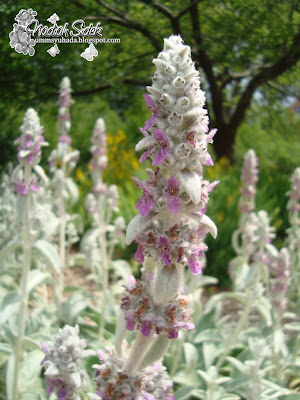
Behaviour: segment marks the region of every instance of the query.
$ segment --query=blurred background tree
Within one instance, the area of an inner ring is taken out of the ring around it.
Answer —
[[[227,156],[231,159],[235,136],[256,93],[264,98],[275,97],[281,100],[291,95],[298,95],[295,86],[297,74],[296,64],[300,57],[299,8],[298,0],[227,0],[176,0],[159,2],[155,0],[100,0],[42,1],[26,1],[9,1],[1,6],[2,46],[1,57],[2,73],[0,79],[2,90],[2,100],[10,102],[16,100],[21,104],[49,99],[56,95],[56,89],[62,76],[69,74],[72,78],[75,96],[86,96],[105,91],[105,95],[112,107],[120,112],[132,105],[133,91],[137,86],[143,89],[149,83],[152,70],[151,61],[162,48],[163,39],[173,33],[181,35],[186,43],[191,45],[193,57],[202,74],[203,85],[208,97],[207,107],[211,118],[211,125],[217,127],[219,132],[214,145],[217,158]],[[87,23],[101,21],[103,28],[103,37],[120,37],[121,44],[98,44],[99,55],[91,64],[79,57],[86,45],[60,44],[61,53],[53,59],[46,53],[46,44],[37,44],[34,58],[13,52],[9,45],[8,36],[18,10],[30,7],[38,12],[39,22],[47,24],[47,18],[55,11],[60,17],[61,24],[83,18]]]
[[[89,189],[88,169],[90,138],[95,119],[101,116],[106,120],[109,142],[110,161],[105,178],[108,183],[118,183],[121,194],[120,208],[127,221],[135,214],[134,205],[140,193],[135,188],[129,176],[134,175],[142,177],[144,166],[140,170],[133,149],[140,133],[138,129],[150,115],[142,100],[146,85],[150,84],[154,69],[151,61],[163,49],[163,38],[178,32],[192,49],[192,56],[200,72],[201,85],[207,94],[207,105],[212,127],[218,127],[214,145],[216,163],[210,179],[222,178],[222,182],[217,188],[208,211],[219,227],[219,238],[209,244],[210,250],[208,254],[210,271],[219,277],[226,274],[227,263],[230,259],[230,238],[238,218],[235,211],[239,195],[239,171],[244,153],[251,147],[258,153],[261,169],[257,207],[269,211],[279,231],[279,242],[283,237],[287,222],[285,210],[286,199],[284,194],[289,185],[288,178],[299,161],[300,148],[299,133],[300,127],[299,114],[290,109],[290,105],[299,95],[299,73],[298,62],[300,54],[299,29],[299,0],[129,0],[29,0],[11,0],[0,3],[0,32],[1,94],[0,115],[0,171],[5,169],[8,162],[16,159],[14,140],[19,134],[19,127],[25,110],[30,106],[36,108],[45,127],[45,136],[52,149],[56,144],[57,93],[60,81],[66,75],[71,79],[75,103],[71,108],[73,145],[81,150],[80,170],[76,172],[82,194],[81,209],[82,213],[84,195]],[[14,19],[20,8],[37,10],[39,23],[49,25],[47,19],[55,12],[60,18],[59,25],[82,18],[87,24],[101,22],[104,38],[120,38],[121,43],[97,44],[98,56],[90,63],[79,56],[88,44],[59,44],[60,52],[54,59],[46,52],[52,44],[39,44],[35,46],[36,54],[32,57],[17,53],[10,47],[8,34],[12,31]]]

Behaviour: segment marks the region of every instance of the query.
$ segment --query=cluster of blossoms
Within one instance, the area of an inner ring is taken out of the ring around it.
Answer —
[[[204,106],[206,94],[200,89],[199,74],[192,63],[190,47],[184,45],[180,36],[172,36],[164,41],[164,49],[154,61],[157,69],[153,79],[153,85],[147,88],[150,95],[145,95],[145,102],[152,115],[140,129],[144,137],[136,146],[136,151],[145,150],[139,161],[143,162],[149,157],[156,170],[147,169],[149,179],[143,182],[134,177],[137,186],[144,192],[137,205],[139,213],[127,226],[126,241],[129,245],[134,239],[138,244],[136,258],[143,263],[143,273],[140,281],[131,277],[121,304],[121,311],[116,332],[116,352],[107,348],[107,354],[98,351],[101,365],[95,365],[96,373],[95,381],[97,386],[96,394],[89,395],[92,400],[175,400],[171,392],[173,383],[168,380],[161,364],[153,364],[162,357],[168,347],[169,339],[176,338],[180,328],[187,330],[195,328],[190,319],[191,311],[188,307],[187,297],[182,296],[181,278],[186,264],[194,275],[201,273],[203,262],[203,253],[207,248],[203,241],[205,235],[210,232],[215,238],[218,230],[209,217],[205,215],[208,199],[218,181],[210,183],[203,178],[203,166],[214,165],[206,147],[212,142],[216,131],[207,132],[209,120]],[[106,188],[100,180],[106,161],[103,149],[97,149],[105,144],[104,122],[96,122],[92,144],[93,194],[88,197],[87,204],[89,212],[96,214],[101,194],[107,194]],[[127,330],[139,329],[129,354],[126,358],[122,358],[121,345]],[[106,237],[102,236],[101,246]]]
[[[121,400],[176,400],[170,392],[173,386],[171,381],[167,379],[164,367],[159,363],[146,368],[142,371],[138,372],[131,377],[124,368],[124,360],[117,355],[113,350],[107,348],[107,354],[100,350],[97,351],[101,364],[92,366],[96,369],[96,376],[95,380],[97,388],[97,395],[89,394],[91,400],[95,400],[99,399],[106,400],[116,399]]]
[[[75,328],[67,326],[59,330],[54,342],[42,343],[41,346],[45,356],[41,363],[45,369],[45,375],[49,385],[46,391],[48,395],[53,392],[56,393],[58,400],[79,400],[79,391],[81,390],[84,379],[84,372],[78,368],[80,368],[82,359],[91,355],[94,355],[94,352],[90,350],[84,350],[86,346],[85,341],[79,338],[79,328],[77,324]]]
[[[279,312],[286,310],[288,303],[288,299],[286,296],[290,275],[290,256],[289,252],[286,248],[282,248],[280,252],[272,259],[270,264],[271,272],[273,272],[274,276],[272,283],[272,288],[271,292],[272,296],[272,302],[274,306],[276,311]]]
[[[254,151],[251,148],[246,154],[244,158],[243,168],[242,169],[241,180],[243,184],[241,191],[242,196],[241,196],[239,204],[239,210],[244,214],[251,212],[255,209],[255,202],[256,186],[258,179],[258,160]]]
[[[52,151],[49,158],[50,170],[56,174],[56,180],[61,181],[63,178],[63,174],[58,171],[62,168],[66,176],[68,174],[75,168],[79,158],[79,150],[71,150],[71,138],[69,135],[69,131],[71,127],[70,116],[70,105],[72,104],[71,93],[72,91],[69,77],[64,77],[60,86],[60,92],[58,105],[59,105],[58,121],[57,126],[59,134],[58,141],[58,147]]]
[[[190,317],[192,310],[188,308],[188,302],[186,297],[182,296],[177,297],[166,303],[155,304],[155,297],[150,285],[141,280],[135,280],[132,275],[129,279],[129,285],[126,286],[127,295],[122,300],[121,308],[125,314],[126,326],[128,330],[132,331],[136,328],[139,329],[144,336],[149,336],[153,329],[158,334],[165,331],[170,339],[178,338],[178,328],[190,330],[194,328],[194,324],[190,322]]]
[[[237,255],[230,263],[228,271],[237,288],[242,289],[246,282],[244,274],[248,267],[257,263],[261,265],[270,266],[271,261],[277,254],[276,248],[272,245],[272,241],[275,237],[275,228],[270,225],[270,219],[267,212],[263,210],[256,212],[254,211],[255,205],[256,184],[258,179],[258,161],[254,150],[249,150],[245,155],[241,178],[243,185],[241,191],[242,195],[239,204],[239,208],[242,214],[239,224],[239,228],[235,231],[232,237],[232,241],[233,247]]]
[[[38,174],[39,172],[38,165],[40,161],[42,152],[41,147],[48,145],[43,136],[43,128],[40,124],[40,120],[35,110],[30,108],[26,111],[23,122],[20,128],[21,132],[20,137],[16,139],[15,143],[18,145],[18,160],[20,164],[15,170],[13,176],[14,190],[18,195],[27,196],[31,190],[31,192],[35,192],[39,189],[37,176],[34,176],[31,172],[33,168]]]
[[[108,160],[106,154],[107,138],[104,119],[98,118],[96,121],[91,141],[91,146],[90,151],[93,158],[91,162],[91,166],[92,168],[93,174],[98,174],[106,168]],[[92,180],[97,182],[97,176]]]
[[[124,218],[120,216],[115,219],[113,225],[110,225],[113,212],[118,212],[118,201],[119,195],[117,185],[108,185],[103,182],[103,172],[107,165],[108,160],[106,154],[106,140],[107,138],[104,119],[98,118],[96,121],[91,141],[91,146],[90,150],[92,155],[92,159],[90,164],[92,172],[92,181],[93,183],[92,192],[87,195],[85,204],[87,213],[91,215],[93,227],[100,229],[97,232],[105,234],[108,232],[109,240],[110,244],[116,244],[124,241],[124,235],[125,223]],[[86,254],[90,253],[98,247],[99,247],[98,238],[99,234],[91,236],[89,235],[88,245],[86,240],[83,241],[85,249],[83,249]]]
[[[106,185],[103,181],[103,172],[107,165],[108,160],[106,154],[106,147],[107,137],[104,120],[102,118],[98,118],[95,124],[91,141],[91,146],[90,151],[92,155],[92,159],[90,165],[92,172],[92,180],[93,184],[92,191],[87,197],[86,202],[86,209],[88,213],[92,215],[95,225],[103,225],[103,221],[97,221],[98,203],[100,200],[107,205],[110,210],[107,222],[110,218],[112,212],[118,211],[117,205],[118,197],[119,197],[118,190],[116,185]],[[102,209],[105,204],[101,204]]]
[[[201,273],[201,268],[197,258],[202,256],[206,247],[203,243],[203,237],[209,232],[216,237],[216,228],[212,221],[205,215],[209,195],[218,182],[210,183],[203,179],[202,170],[203,165],[214,165],[207,150],[207,145],[212,142],[215,130],[207,134],[209,121],[204,108],[205,94],[200,90],[198,74],[191,59],[189,46],[183,45],[180,36],[172,36],[165,40],[164,50],[153,61],[157,69],[153,78],[153,85],[147,88],[151,96],[145,95],[145,103],[153,115],[140,130],[145,137],[136,145],[136,150],[147,149],[140,159],[141,163],[149,157],[152,161],[152,165],[157,166],[155,171],[147,169],[149,180],[142,182],[134,177],[137,186],[144,192],[137,204],[140,213],[130,222],[127,232],[127,242],[134,240],[139,244],[135,257],[142,263],[146,255],[162,265],[180,264],[184,266],[188,264],[193,274]],[[191,230],[191,218],[199,223],[199,227]]]

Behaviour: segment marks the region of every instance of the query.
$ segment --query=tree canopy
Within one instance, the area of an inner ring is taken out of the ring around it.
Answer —
[[[207,104],[212,126],[219,129],[215,144],[215,150],[218,157],[224,155],[231,156],[236,132],[244,118],[254,96],[258,93],[260,97],[273,101],[297,95],[296,81],[299,76],[297,65],[300,55],[299,0],[223,0],[159,0],[98,0],[42,1],[32,0],[29,6],[38,12],[38,18],[44,25],[51,14],[57,13],[62,23],[82,19],[88,22],[101,22],[105,38],[120,38],[121,43],[96,45],[99,55],[90,63],[80,57],[80,53],[86,48],[86,44],[59,44],[61,52],[53,59],[46,51],[50,45],[36,44],[36,54],[32,57],[19,54],[10,48],[8,35],[14,22],[14,18],[21,8],[28,9],[29,3],[25,1],[14,1],[0,5],[2,33],[1,42],[1,56],[2,73],[0,79],[3,102],[17,101],[24,106],[56,97],[58,83],[65,74],[71,77],[75,96],[85,96],[104,91],[112,107],[120,111],[129,107],[137,89],[144,90],[154,72],[151,61],[163,47],[163,38],[175,34],[180,34],[185,42],[192,47],[192,56],[201,73],[202,86],[207,93]]]

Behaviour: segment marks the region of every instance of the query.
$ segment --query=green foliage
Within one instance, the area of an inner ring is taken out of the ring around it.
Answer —
[[[239,183],[244,154],[251,148],[255,150],[259,161],[259,179],[257,187],[256,204],[256,210],[265,210],[269,213],[272,225],[276,227],[277,238],[274,242],[278,248],[282,246],[288,224],[288,217],[286,208],[287,202],[286,194],[290,186],[290,175],[299,164],[300,144],[299,140],[300,120],[299,115],[286,108],[273,108],[256,105],[256,106],[238,132],[235,148],[235,165],[231,165],[227,159],[222,158],[207,172],[210,180],[217,179],[221,181],[209,198],[207,214],[214,220],[218,228],[218,236],[215,240],[210,237],[206,238],[209,249],[207,253],[208,262],[207,273],[218,278],[222,286],[229,284],[229,278],[227,273],[228,263],[235,256],[231,243],[232,232],[236,229],[239,216],[237,207],[240,196]]]

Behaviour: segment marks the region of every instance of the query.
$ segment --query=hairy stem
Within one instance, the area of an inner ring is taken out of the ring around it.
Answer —
[[[61,319],[62,311],[63,295],[64,287],[64,283],[65,263],[66,259],[65,238],[66,223],[65,206],[65,201],[63,197],[62,192],[59,201],[59,209],[60,225],[59,244],[60,268],[60,272],[58,278],[58,295],[57,299],[58,307],[58,315]]]
[[[128,375],[132,375],[137,369],[143,356],[151,343],[153,334],[153,330],[152,330],[149,336],[144,336],[141,332],[137,332],[137,334],[128,359],[125,361],[124,366],[124,370],[126,370],[128,374]]]
[[[102,284],[102,288],[101,311],[101,319],[99,327],[99,338],[101,339],[103,336],[105,325],[105,320],[106,296],[108,288],[108,283],[109,278],[108,271],[108,261],[107,248],[106,231],[103,229],[107,226],[107,221],[105,221],[105,214],[104,216],[105,208],[105,199],[103,194],[100,199],[98,210],[100,227],[102,230],[100,237],[100,244],[102,260],[102,278],[103,276]]]
[[[13,400],[19,400],[19,374],[22,357],[22,344],[25,331],[25,323],[28,310],[28,280],[31,266],[32,254],[31,231],[31,200],[30,189],[27,197],[26,208],[24,214],[22,231],[23,253],[23,265],[20,289],[21,301],[19,313],[18,330],[17,341],[15,351],[15,363],[13,385]],[[31,172],[31,166],[25,166],[25,181],[29,183]]]

